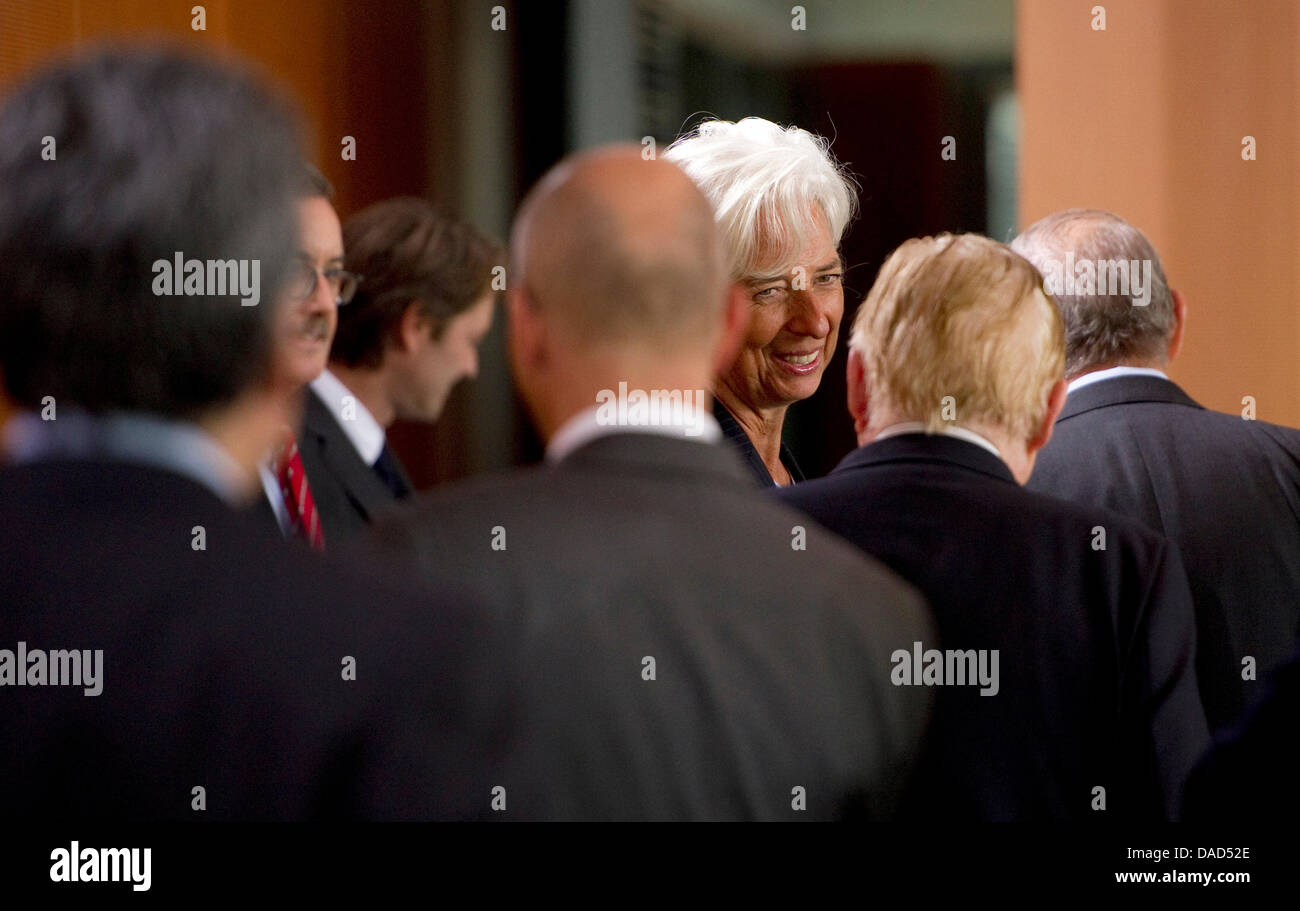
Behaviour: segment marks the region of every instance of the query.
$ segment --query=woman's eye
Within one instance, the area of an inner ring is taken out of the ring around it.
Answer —
[[[842,273],[828,273],[818,277],[823,284],[829,284],[838,283],[842,278]]]
[[[779,286],[774,286],[757,291],[754,295],[754,300],[764,300],[774,298],[778,292],[782,290]]]

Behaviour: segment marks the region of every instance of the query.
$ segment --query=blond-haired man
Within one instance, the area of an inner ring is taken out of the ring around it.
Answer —
[[[1174,816],[1182,781],[1208,739],[1194,673],[1194,626],[1188,585],[1173,545],[1117,514],[1037,495],[1022,488],[1065,400],[1063,322],[1032,265],[1005,246],[974,234],[910,239],[888,257],[852,325],[847,395],[860,445],[828,477],[780,492],[781,497],[883,561],[922,590],[935,610],[941,643],[917,643],[911,653],[895,653],[895,686],[938,686],[935,721],[911,799],[920,810],[949,818],[1022,820]]]

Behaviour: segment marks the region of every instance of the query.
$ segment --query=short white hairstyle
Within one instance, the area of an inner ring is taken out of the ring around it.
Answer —
[[[762,118],[749,117],[736,122],[709,119],[672,143],[663,156],[681,167],[701,189],[714,208],[715,217],[726,241],[732,280],[756,274],[758,270],[778,275],[792,269],[808,241],[818,208],[825,219],[837,250],[856,208],[856,185],[846,169],[832,158],[829,140],[794,126],[784,127]]]

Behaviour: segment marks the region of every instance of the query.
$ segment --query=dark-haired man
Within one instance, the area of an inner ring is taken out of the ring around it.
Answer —
[[[261,505],[272,512],[283,535],[303,540],[317,550],[325,549],[325,529],[329,526],[316,502],[312,479],[318,474],[295,431],[301,424],[300,416],[311,397],[306,391],[308,384],[317,379],[325,368],[338,320],[338,308],[349,302],[357,287],[356,277],[343,269],[343,243],[340,223],[332,204],[333,187],[316,168],[304,162],[296,183],[297,253],[292,261],[286,290],[287,306],[280,309],[274,335],[286,384],[290,390],[288,409],[293,422],[286,426],[279,441],[258,468],[266,498]]]
[[[489,701],[465,702],[492,644],[482,616],[457,598],[394,588],[380,573],[275,545],[264,524],[236,510],[257,492],[257,465],[285,426],[288,367],[272,337],[295,250],[294,186],[302,160],[290,113],[258,83],[227,64],[205,63],[174,52],[115,50],[73,59],[20,85],[0,111],[0,358],[6,391],[24,411],[6,426],[12,464],[0,472],[0,686],[6,711],[0,729],[0,816],[70,820],[401,818],[486,814],[494,761],[478,732],[503,714]],[[183,262],[228,263],[263,280],[256,306],[200,280],[216,270],[197,266],[173,294],[154,291],[155,268],[179,257]],[[46,135],[59,143],[56,161],[39,155]]]
[[[406,196],[378,203],[349,218],[342,234],[348,273],[364,277],[353,300],[340,310],[328,367],[312,382],[306,399],[300,447],[319,515],[337,541],[362,531],[377,513],[413,492],[408,474],[386,441],[386,429],[397,419],[432,423],[437,420],[455,383],[478,374],[478,348],[491,326],[494,303],[489,283],[501,249],[466,223],[451,218],[424,200]]]

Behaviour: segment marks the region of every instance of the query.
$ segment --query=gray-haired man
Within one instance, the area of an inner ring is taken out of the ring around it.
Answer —
[[[1068,397],[1049,444],[1041,452],[1029,488],[1132,515],[1176,542],[1182,551],[1197,610],[1199,691],[1212,729],[1232,719],[1251,698],[1255,678],[1284,660],[1294,648],[1300,605],[1300,431],[1206,410],[1163,373],[1181,348],[1187,305],[1181,294],[1169,287],[1157,253],[1143,233],[1116,215],[1098,210],[1071,209],[1050,215],[1028,228],[1011,245],[1042,271],[1066,321]]]

